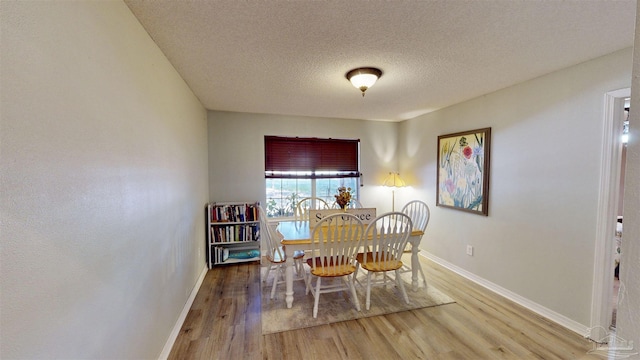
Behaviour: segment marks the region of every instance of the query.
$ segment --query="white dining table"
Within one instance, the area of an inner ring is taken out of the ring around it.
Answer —
[[[292,307],[294,298],[293,285],[293,275],[294,267],[293,252],[300,250],[306,251],[311,249],[311,230],[308,221],[295,221],[281,221],[277,227],[277,231],[281,234],[283,238],[281,242],[285,249],[286,257],[286,268],[285,272],[286,286],[285,300],[288,308]],[[419,244],[423,235],[423,231],[419,230],[413,230],[408,241],[411,245],[412,290],[416,291],[418,287],[418,278],[419,260],[418,256],[419,250]]]

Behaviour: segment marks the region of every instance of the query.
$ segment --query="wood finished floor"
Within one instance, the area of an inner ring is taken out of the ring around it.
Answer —
[[[260,267],[258,263],[220,266],[208,272],[189,312],[170,354],[169,359],[383,359],[602,359],[597,356],[586,354],[593,346],[588,340],[430,261],[422,259],[427,281],[456,300],[453,304],[355,320],[262,336],[261,332]]]

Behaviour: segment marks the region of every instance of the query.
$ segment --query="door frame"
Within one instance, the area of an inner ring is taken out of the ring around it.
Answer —
[[[617,217],[621,176],[622,146],[620,135],[624,119],[624,105],[625,99],[631,97],[631,88],[625,88],[605,93],[604,101],[604,119],[602,129],[602,159],[600,173],[600,182],[596,226],[596,241],[595,248],[590,331],[587,335],[592,341],[603,342],[608,338],[612,315],[611,297],[613,293],[614,262],[613,260]]]

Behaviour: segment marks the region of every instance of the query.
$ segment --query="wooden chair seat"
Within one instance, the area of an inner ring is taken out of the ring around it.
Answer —
[[[307,264],[311,267],[310,271],[312,275],[326,277],[337,277],[349,275],[355,272],[356,266],[350,263],[334,264],[333,258],[323,258],[318,257],[314,258],[310,258],[306,260]]]
[[[379,261],[375,261],[373,252],[368,252],[366,253],[360,253],[356,256],[356,260],[360,265],[360,266],[368,271],[375,272],[380,272],[391,271],[399,269],[403,266],[403,262],[399,260],[395,259],[391,259]]]

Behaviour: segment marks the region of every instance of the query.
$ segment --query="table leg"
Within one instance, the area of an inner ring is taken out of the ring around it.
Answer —
[[[286,294],[286,302],[287,308],[291,308],[293,303],[293,269],[294,265],[293,254],[288,254],[287,252],[286,256],[285,269],[286,291],[285,296]]]
[[[418,271],[420,267],[418,254],[419,252],[419,246],[420,238],[415,239],[411,239],[411,259],[412,281],[412,290],[417,292],[418,286]]]

